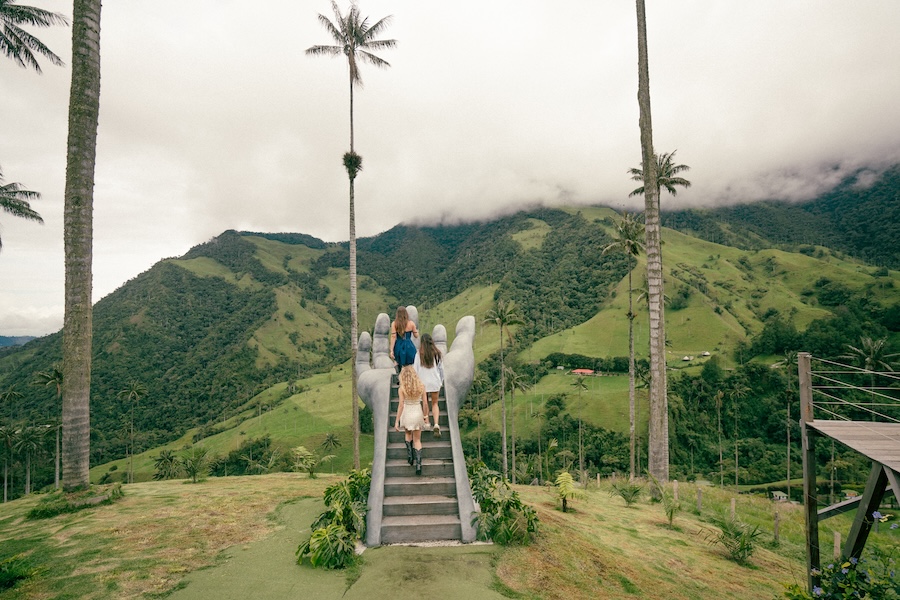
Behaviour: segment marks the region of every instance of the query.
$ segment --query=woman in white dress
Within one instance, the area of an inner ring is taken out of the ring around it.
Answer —
[[[429,422],[429,399],[434,422],[432,431],[436,437],[440,437],[438,397],[444,378],[442,362],[442,354],[435,344],[431,335],[424,333],[421,338],[420,349],[416,355],[414,364],[418,375],[425,387],[426,396],[424,416],[426,429],[430,427]]]
[[[423,410],[423,405],[426,400],[425,388],[412,365],[407,365],[401,369],[399,380],[399,402],[395,425],[396,431],[405,431],[405,438],[409,465],[415,464],[416,475],[421,475],[422,465],[422,451],[421,434],[425,420]]]

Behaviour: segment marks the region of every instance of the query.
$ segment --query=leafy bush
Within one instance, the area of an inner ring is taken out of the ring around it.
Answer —
[[[122,483],[117,483],[106,488],[95,486],[74,492],[54,492],[42,498],[38,504],[28,511],[26,517],[31,520],[51,518],[61,514],[76,512],[93,506],[110,504],[123,496]]]
[[[328,569],[340,569],[351,565],[355,559],[355,536],[339,523],[331,523],[325,526],[314,530],[308,540],[300,544],[296,552],[298,563],[302,563],[304,558],[308,558],[312,566]]]
[[[563,513],[568,511],[568,501],[577,497],[578,494],[574,480],[571,474],[567,471],[562,471],[558,475],[554,485],[556,490],[557,498],[561,503]]]
[[[351,471],[347,479],[327,487],[324,493],[324,499],[327,509],[313,521],[311,537],[299,545],[296,553],[298,565],[307,558],[312,566],[330,569],[344,568],[356,563],[355,542],[365,535],[367,502],[371,481],[371,472],[367,469]]]
[[[181,474],[182,468],[182,464],[178,457],[170,450],[161,450],[158,456],[154,458],[155,471],[153,477],[154,480],[164,480],[177,478]]]
[[[194,483],[204,479],[208,473],[210,458],[208,452],[208,448],[200,446],[194,446],[189,450],[185,451],[180,458],[181,468]]]
[[[292,451],[294,459],[293,465],[294,471],[303,471],[307,472],[309,478],[312,479],[317,477],[316,473],[320,465],[324,462],[335,459],[335,455],[320,456],[310,451],[303,446],[297,446]]]
[[[712,521],[719,528],[719,532],[713,532],[708,534],[707,538],[711,544],[720,544],[725,548],[730,558],[740,564],[746,564],[755,550],[755,541],[762,533],[758,526],[750,526],[733,517],[721,517]]]
[[[517,492],[512,490],[508,482],[500,477],[499,473],[489,469],[480,461],[469,464],[469,478],[474,497],[480,507],[480,511],[473,516],[472,523],[477,529],[477,535],[479,540],[491,540],[500,545],[528,544],[537,533],[539,519],[535,510],[522,502]]]
[[[676,499],[673,491],[658,481],[654,476],[649,475],[653,486],[658,493],[659,500],[661,501],[667,518],[669,527],[672,528],[675,515],[682,509],[680,501]]]
[[[35,571],[21,555],[16,555],[0,560],[0,590],[4,590],[12,588],[20,581],[29,578],[34,575]]]
[[[617,478],[612,480],[611,485],[610,496],[619,496],[624,500],[627,506],[631,506],[639,500],[644,488],[644,484],[636,480],[631,481],[625,478]]]
[[[868,556],[860,559],[852,558],[831,563],[818,572],[813,572],[820,577],[820,585],[813,588],[813,595],[796,583],[786,585],[785,597],[791,600],[812,600],[816,599],[831,600],[851,598],[865,598],[885,600],[900,598],[900,581],[895,578],[896,561],[890,553],[875,548]]]

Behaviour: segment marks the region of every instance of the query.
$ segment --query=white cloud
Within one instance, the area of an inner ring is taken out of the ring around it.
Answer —
[[[101,38],[103,69],[95,201],[95,301],[162,258],[177,255],[227,229],[304,232],[332,242],[348,238],[347,184],[340,157],[349,147],[347,70],[341,59],[305,57],[306,47],[329,41],[315,14],[330,14],[329,2],[274,0],[249,11],[244,4],[217,1],[133,0],[104,5]],[[400,222],[476,219],[534,204],[625,203],[633,185],[625,171],[639,162],[636,90],[636,28],[633,4],[577,0],[549,3],[534,0],[462,1],[447,5],[379,0],[360,0],[364,14],[395,17],[386,35],[400,40],[397,49],[381,53],[392,65],[389,70],[364,69],[365,87],[355,94],[355,142],[365,167],[357,182],[357,235],[372,236]],[[892,30],[900,18],[900,4],[892,0],[872,0],[860,5],[828,0],[733,2],[685,0],[647,4],[655,149],[678,152],[694,185],[677,196],[679,207],[774,198],[805,199],[823,191],[860,166],[877,169],[900,160],[900,84],[892,57],[900,55],[900,39]],[[7,334],[11,315],[18,327],[46,333],[33,314],[62,314],[62,218],[69,70],[48,66],[41,77],[0,60],[0,114],[4,115],[0,159],[6,176],[44,194],[34,205],[47,221],[44,227],[0,216],[0,334]],[[70,31],[57,28],[34,32],[68,62]],[[72,8],[63,0],[32,0],[28,3],[64,13]]]

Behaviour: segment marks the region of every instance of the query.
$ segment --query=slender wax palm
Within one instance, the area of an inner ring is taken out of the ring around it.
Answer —
[[[49,370],[36,373],[35,385],[41,385],[55,388],[57,402],[62,398],[62,391],[63,377],[60,365],[56,364]],[[56,430],[55,478],[55,489],[59,489],[60,481],[60,425],[57,423]]]
[[[630,258],[639,256],[644,248],[644,226],[630,213],[624,212],[621,220],[616,223],[616,230],[614,240],[603,249],[604,254],[614,251],[624,252]],[[628,312],[627,316],[629,323],[629,392],[630,436],[630,478],[634,479],[636,474],[635,467],[635,366],[634,333],[633,292],[632,277],[633,267],[628,270]]]
[[[396,47],[396,40],[379,40],[375,38],[387,28],[391,20],[390,15],[370,25],[367,17],[362,17],[356,4],[352,2],[346,14],[342,14],[336,2],[331,2],[335,19],[333,23],[327,16],[319,14],[318,19],[332,37],[335,45],[315,45],[306,50],[307,54],[315,56],[347,56],[349,68],[350,110],[350,151],[344,155],[344,163],[349,179],[349,208],[350,220],[349,245],[350,309],[351,313],[352,417],[354,438],[353,457],[355,470],[360,468],[359,447],[359,413],[357,387],[358,316],[357,309],[355,206],[354,187],[355,179],[361,168],[361,157],[355,153],[354,140],[353,101],[354,86],[362,86],[358,63],[365,62],[384,69],[390,64],[371,52]]]
[[[100,22],[101,0],[74,0],[72,44],[72,75],[69,102],[66,178],[64,200],[65,297],[63,335],[63,368],[64,382],[62,406],[63,435],[62,444],[63,489],[67,491],[89,486],[90,402],[92,330],[92,227],[93,197],[100,90]]]
[[[512,344],[512,336],[509,330],[509,326],[522,324],[514,301],[507,302],[501,299],[496,301],[496,306],[486,314],[484,322],[498,325],[500,340],[500,378],[501,412],[502,472],[504,479],[508,479],[507,434],[507,421],[505,395],[506,384],[505,379],[506,371],[504,363],[504,333]]]
[[[664,153],[660,155],[656,155],[657,191],[660,192],[664,187],[673,196],[677,195],[677,191],[676,186],[687,188],[691,186],[691,182],[677,174],[689,170],[689,166],[681,164],[674,164],[674,157],[677,150],[670,153]],[[643,168],[633,168],[628,171],[632,176],[632,180],[644,182]],[[630,192],[629,196],[644,195],[644,185]]]
[[[40,74],[42,71],[34,53],[45,57],[51,64],[59,66],[64,65],[63,61],[36,37],[24,30],[21,26],[47,27],[55,25],[67,25],[68,21],[63,15],[34,7],[18,5],[12,0],[0,0],[0,51],[23,68],[32,68]]]
[[[665,337],[659,203],[659,190],[657,184],[657,166],[653,147],[649,81],[649,67],[647,43],[645,0],[636,0],[638,35],[638,83],[639,122],[641,145],[645,203],[645,244],[647,256],[648,297],[650,329],[650,369],[651,373],[648,470],[652,476],[662,483],[668,481],[669,462],[667,389],[665,351]]]
[[[128,483],[134,483],[133,459],[134,455],[134,417],[135,409],[140,400],[147,394],[148,390],[144,384],[135,380],[131,380],[123,389],[118,392],[117,396],[119,399],[130,403],[130,443],[131,449],[129,455],[129,464]]]

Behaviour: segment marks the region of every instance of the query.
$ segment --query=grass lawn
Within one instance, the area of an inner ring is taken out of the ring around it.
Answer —
[[[802,507],[744,495],[735,496],[738,517],[765,531],[748,565],[734,563],[709,539],[715,529],[708,519],[727,510],[734,492],[703,486],[703,511],[696,513],[696,486],[681,483],[682,508],[670,529],[661,505],[649,502],[646,496],[631,508],[609,493],[609,482],[593,483],[570,503],[571,512],[561,513],[550,488],[515,485],[524,500],[536,509],[541,521],[539,538],[529,547],[469,546],[442,548],[388,547],[365,550],[360,567],[347,572],[325,572],[294,564],[294,550],[309,532],[309,523],[321,507],[322,490],[341,476],[324,475],[313,481],[298,473],[210,479],[195,485],[178,481],[138,483],[124,486],[125,496],[119,502],[41,521],[25,521],[24,514],[39,501],[36,495],[0,506],[0,557],[21,555],[36,573],[14,589],[0,592],[0,600],[58,598],[118,599],[123,598],[291,598],[295,597],[384,599],[429,593],[470,599],[527,598],[603,598],[768,600],[781,597],[783,583],[804,581]],[[773,542],[772,523],[776,507],[781,513],[781,541]],[[875,538],[889,543],[894,532],[882,531]],[[850,520],[837,518],[833,526],[848,528]],[[821,539],[830,540],[830,530],[823,530]]]

